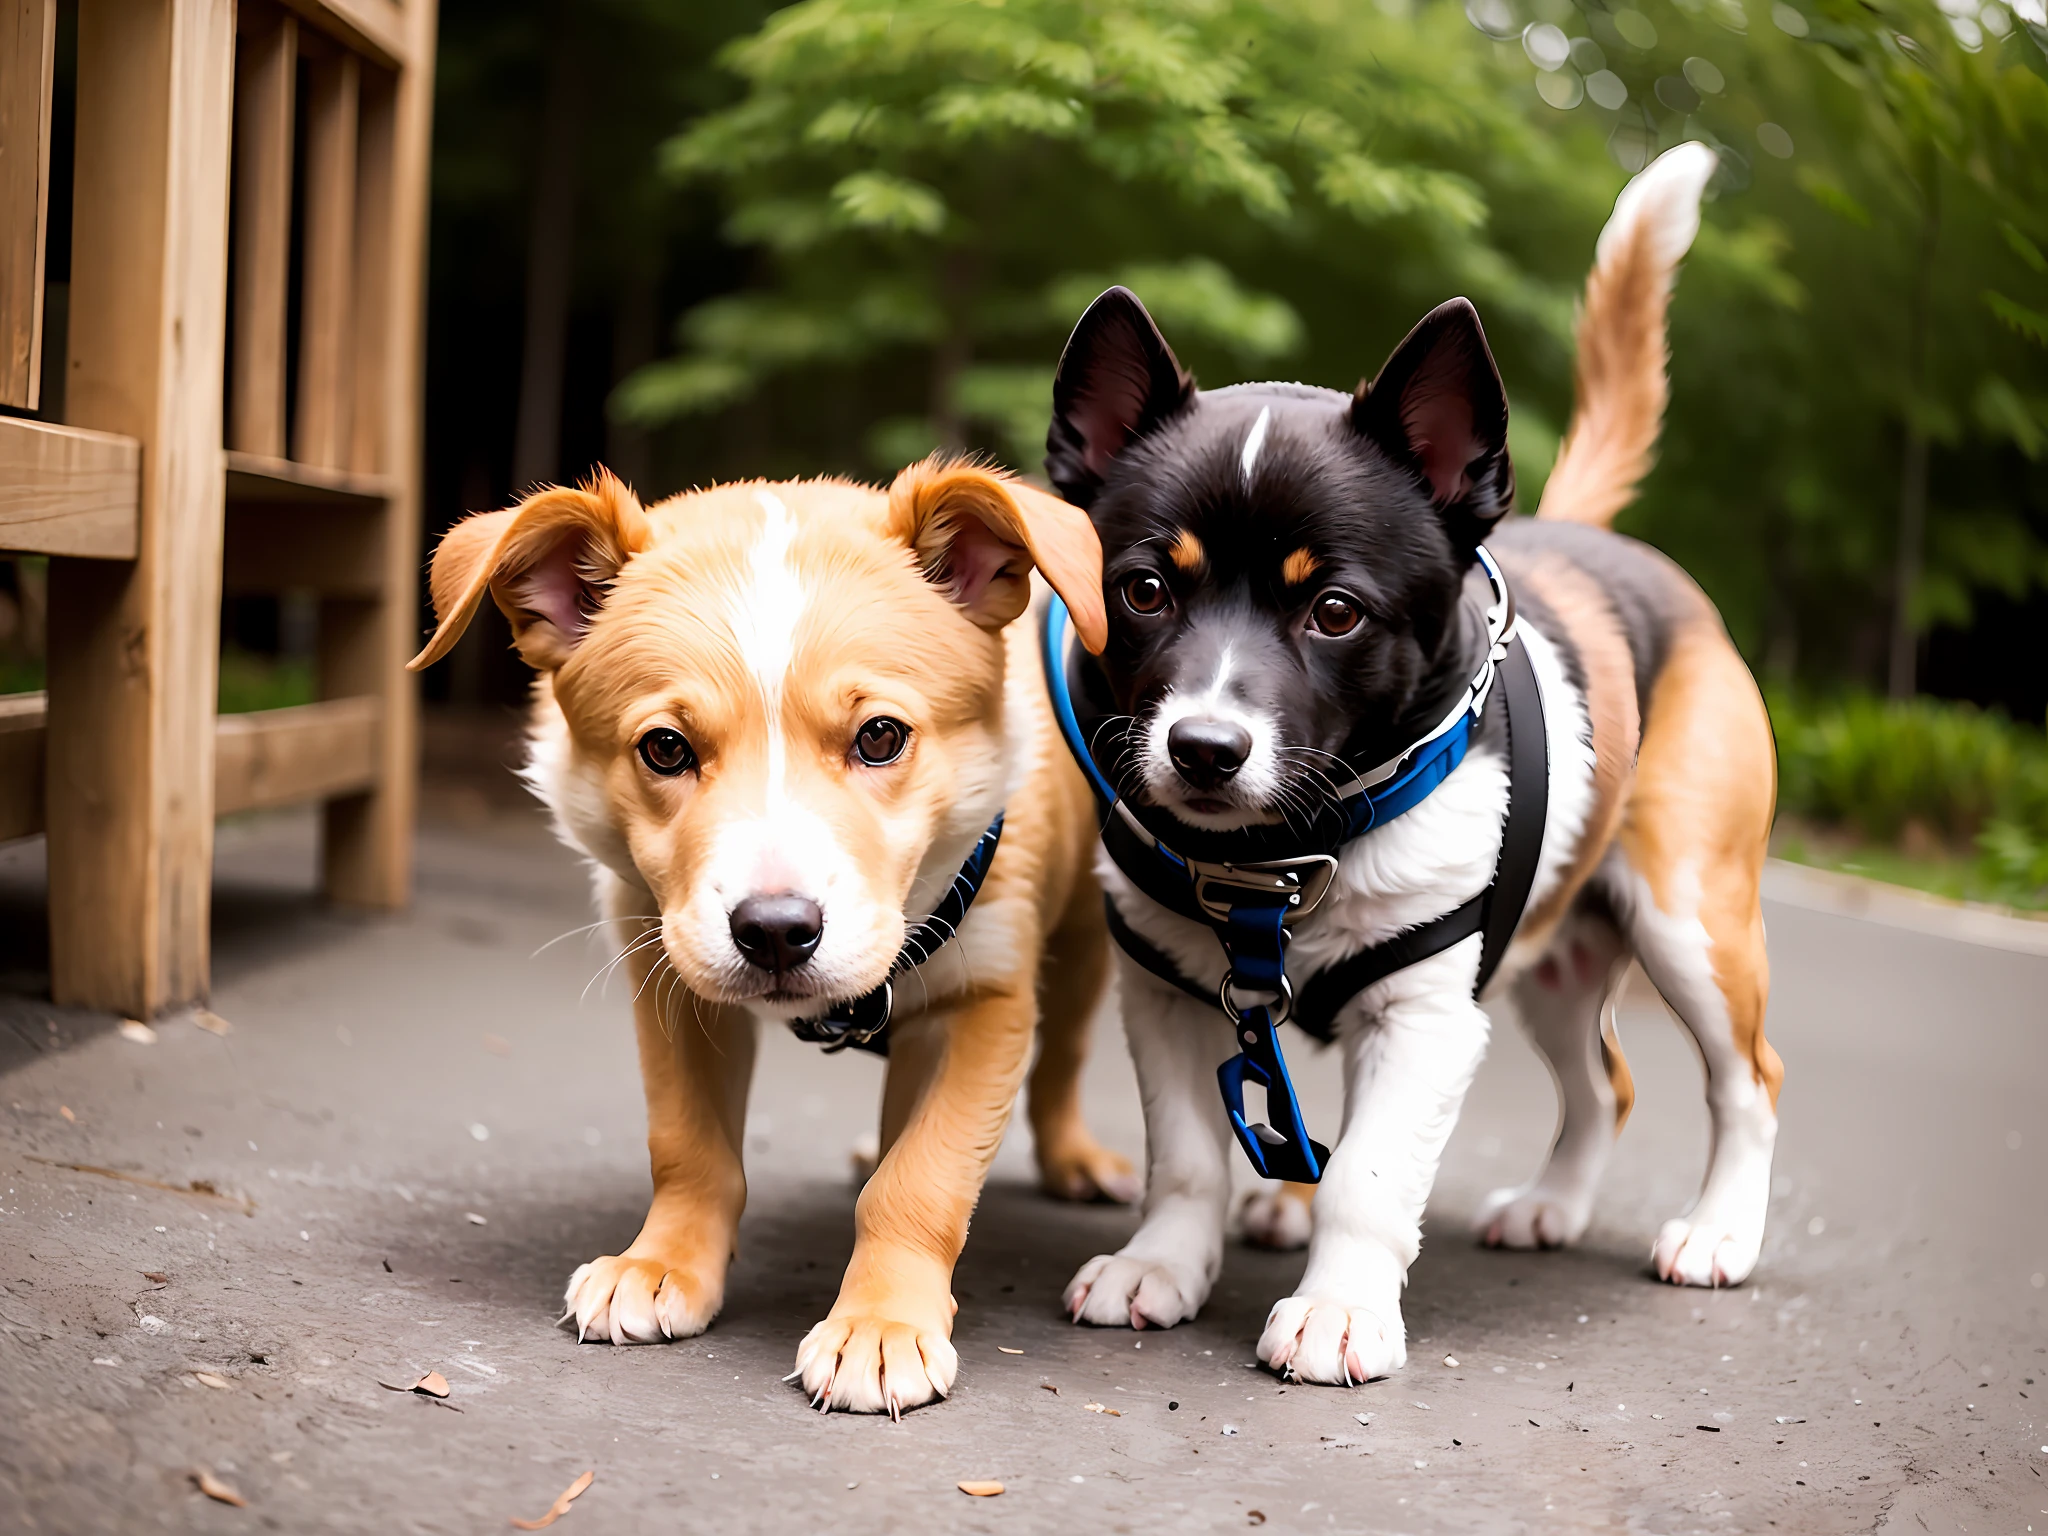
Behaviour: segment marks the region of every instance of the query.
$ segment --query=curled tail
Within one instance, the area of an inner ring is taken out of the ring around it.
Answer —
[[[1691,141],[1665,153],[1626,184],[1600,237],[1577,323],[1576,404],[1570,427],[1541,499],[1537,517],[1607,526],[1629,501],[1651,464],[1668,396],[1666,312],[1677,266],[1698,232],[1700,198],[1719,161],[1713,149]]]

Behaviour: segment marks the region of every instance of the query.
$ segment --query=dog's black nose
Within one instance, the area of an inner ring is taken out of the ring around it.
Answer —
[[[1214,719],[1191,717],[1176,722],[1168,732],[1168,754],[1180,776],[1196,789],[1214,789],[1235,775],[1242,767],[1254,746],[1249,732],[1242,726]]]
[[[730,928],[736,948],[755,966],[779,974],[793,970],[808,962],[821,940],[823,922],[821,909],[815,901],[794,894],[749,896],[737,904],[730,913]]]

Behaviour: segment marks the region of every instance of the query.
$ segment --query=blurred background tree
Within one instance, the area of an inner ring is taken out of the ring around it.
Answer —
[[[1626,176],[1679,139],[1714,143],[1724,162],[1673,312],[1674,393],[1662,460],[1624,527],[1670,551],[1705,584],[1785,711],[1841,688],[1977,700],[2038,726],[2048,698],[2048,353],[2048,23],[2041,0],[1240,0],[802,0],[445,0],[437,147],[428,430],[432,523],[609,461],[651,496],[727,476],[834,472],[879,477],[936,446],[975,450],[1035,473],[1060,341],[1088,299],[1111,280],[1135,287],[1206,384],[1277,375],[1347,388],[1372,371],[1417,317],[1454,292],[1478,302],[1508,381],[1524,504],[1533,506],[1570,406],[1570,312],[1599,228]],[[468,700],[515,698],[522,674],[483,633],[429,687]]]

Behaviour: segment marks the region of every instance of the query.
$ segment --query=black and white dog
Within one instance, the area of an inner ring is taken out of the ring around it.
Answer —
[[[1666,401],[1664,309],[1716,158],[1697,143],[1666,154],[1625,189],[1601,240],[1580,323],[1578,410],[1537,519],[1513,518],[1506,399],[1474,309],[1458,299],[1432,312],[1356,395],[1275,382],[1198,391],[1134,295],[1111,289],[1082,318],[1060,363],[1047,464],[1055,488],[1089,512],[1102,540],[1111,638],[1093,680],[1125,722],[1118,792],[1188,828],[1217,833],[1313,814],[1337,781],[1416,742],[1452,708],[1489,646],[1476,550],[1484,542],[1507,574],[1540,692],[1548,749],[1548,812],[1533,889],[1497,982],[1557,1072],[1564,1122],[1547,1167],[1527,1186],[1494,1195],[1478,1223],[1489,1244],[1556,1247],[1582,1235],[1608,1150],[1633,1097],[1609,1012],[1630,958],[1638,959],[1705,1053],[1714,1131],[1712,1163],[1696,1206],[1657,1236],[1652,1259],[1661,1277],[1697,1286],[1740,1283],[1758,1260],[1782,1068],[1761,1034],[1768,979],[1757,890],[1774,798],[1774,751],[1759,694],[1705,596],[1661,555],[1605,530],[1647,467]],[[1260,1198],[1247,1223],[1268,1240],[1310,1246],[1299,1288],[1273,1307],[1257,1351],[1266,1364],[1308,1381],[1353,1384],[1405,1363],[1400,1298],[1441,1154],[1487,1042],[1488,1021],[1475,998],[1477,935],[1371,985],[1337,1016],[1348,1109],[1310,1213],[1306,1189],[1283,1185]],[[1095,1325],[1170,1326],[1199,1311],[1221,1267],[1233,1142],[1216,1095],[1216,1064],[1236,1050],[1230,1018],[1124,958],[1119,965],[1123,1016],[1143,1091],[1150,1165],[1142,1225],[1123,1250],[1087,1262],[1065,1292],[1074,1319]],[[1508,783],[1500,722],[1489,714],[1464,759],[1418,806],[1344,844],[1329,892],[1294,928],[1285,966],[1293,981],[1460,906],[1489,885],[1501,843]],[[1225,969],[1213,931],[1149,899],[1105,856],[1100,873],[1122,923],[1213,995]]]

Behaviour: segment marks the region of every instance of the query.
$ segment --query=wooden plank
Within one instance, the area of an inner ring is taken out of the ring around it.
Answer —
[[[39,404],[50,145],[57,0],[0,0],[0,151],[0,404],[33,411]]]
[[[282,458],[286,449],[287,334],[296,84],[299,48],[297,19],[290,14],[247,12],[237,41],[233,226],[235,267],[228,445],[235,450]]]
[[[321,658],[323,692],[374,692],[386,701],[375,792],[327,802],[323,843],[324,888],[336,902],[376,908],[401,907],[409,896],[417,781],[417,678],[404,669],[419,629],[421,398],[427,201],[436,13],[435,0],[408,0],[405,10],[407,67],[399,74],[389,100],[371,94],[365,128],[366,178],[373,187],[388,175],[385,314],[376,318],[382,340],[375,354],[378,377],[362,398],[375,403],[380,422],[374,435],[358,435],[358,445],[373,444],[376,458],[357,462],[391,477],[396,490],[386,512],[383,599],[373,608],[323,604]],[[389,107],[388,173],[377,165],[380,128],[373,116]]]
[[[284,0],[306,23],[383,68],[390,69],[404,68],[412,59],[414,45],[407,12],[415,7],[410,2],[403,8],[389,0]],[[427,47],[432,47],[430,30]]]
[[[341,509],[380,506],[395,494],[395,481],[384,475],[318,467],[292,461],[230,451],[224,456],[227,500],[281,506],[324,506]]]
[[[382,705],[376,698],[351,698],[282,709],[218,717],[216,731],[214,809],[221,815],[358,793],[373,784],[379,763]],[[0,695],[0,842],[45,830],[44,771],[46,744],[45,694]]]
[[[291,457],[308,465],[344,468],[351,443],[354,394],[351,378],[360,59],[352,53],[341,53],[310,62],[306,116],[298,383]]]
[[[359,471],[374,472],[384,467],[382,398],[391,385],[393,239],[398,80],[383,71],[365,71],[362,81],[358,139],[354,316],[353,436],[346,462]]]
[[[300,803],[363,791],[375,780],[382,715],[382,702],[372,696],[328,700],[296,707],[220,717],[217,728],[215,805],[219,815]]]
[[[45,695],[40,692],[14,695],[0,695],[0,842],[31,835],[44,829]]]
[[[139,536],[140,446],[133,437],[0,417],[0,550],[127,561],[136,557]]]
[[[383,594],[388,566],[384,544],[387,520],[382,504],[309,513],[301,508],[229,501],[223,571],[223,592],[230,594],[274,594],[301,589],[325,596],[378,600]]]
[[[207,987],[223,484],[222,443],[235,0],[79,0],[76,147],[67,410],[73,424],[134,437],[141,445],[140,535],[133,563],[52,559],[49,630],[48,809],[53,992],[58,1002],[145,1016],[203,996]]]

